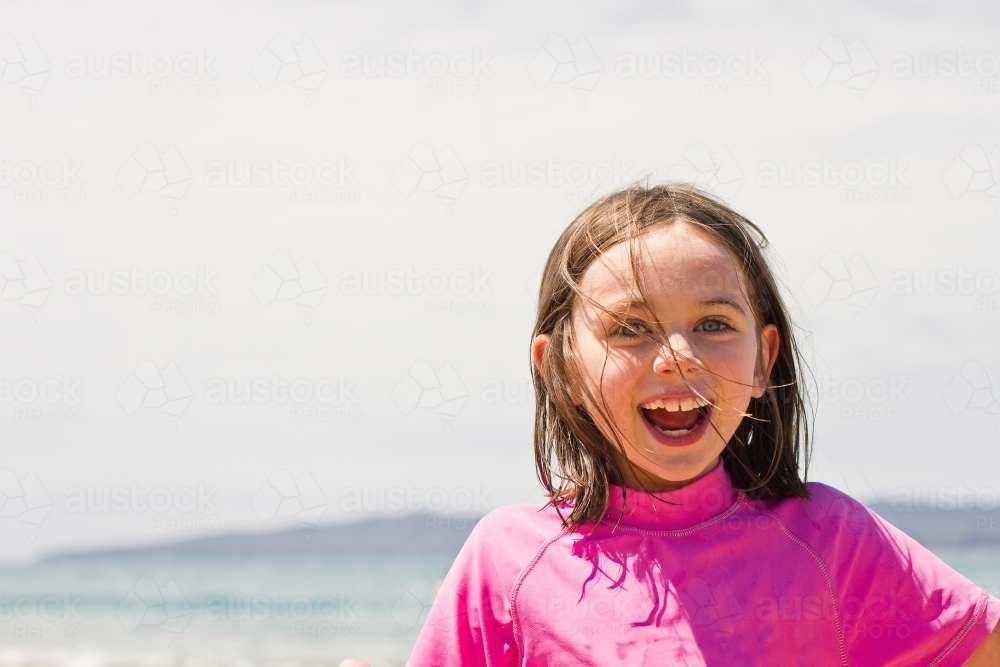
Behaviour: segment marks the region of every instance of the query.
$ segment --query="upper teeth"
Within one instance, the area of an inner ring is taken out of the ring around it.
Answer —
[[[643,404],[640,407],[644,409],[664,409],[670,412],[683,411],[687,411],[702,407],[708,404],[708,401],[698,396],[693,396],[685,398],[657,399],[657,400]]]

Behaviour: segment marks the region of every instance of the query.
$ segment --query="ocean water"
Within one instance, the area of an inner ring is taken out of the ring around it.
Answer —
[[[228,558],[160,560],[91,559],[0,567],[0,667],[56,666],[79,667],[173,666],[282,666],[337,665],[344,657],[362,657],[374,666],[404,665],[438,586],[452,563],[451,557],[370,558]]]
[[[0,667],[82,667],[181,666],[300,667],[338,664],[344,657],[361,657],[375,666],[404,665],[439,583],[453,560],[445,557],[212,559],[192,558],[166,561],[109,559],[77,560],[0,567]],[[1000,548],[952,548],[935,550],[943,560],[970,579],[995,594],[1000,590]]]

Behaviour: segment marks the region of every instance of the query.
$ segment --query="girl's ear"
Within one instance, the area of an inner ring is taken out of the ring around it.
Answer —
[[[531,357],[535,367],[540,374],[545,378],[542,361],[548,344],[551,339],[551,335],[547,334],[539,334],[532,340],[531,347]]]
[[[760,398],[764,393],[768,385],[771,371],[777,359],[780,346],[780,334],[776,326],[768,323],[762,330],[760,344],[760,359],[762,363],[758,364],[755,372],[752,393],[753,398]]]
[[[532,360],[536,368],[546,381],[549,381],[545,374],[543,364],[543,358],[546,350],[551,340],[551,335],[547,334],[539,334],[533,340],[531,346],[531,354]],[[570,397],[574,405],[582,404],[570,387]]]

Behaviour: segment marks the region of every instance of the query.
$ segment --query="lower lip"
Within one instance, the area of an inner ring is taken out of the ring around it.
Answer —
[[[671,447],[682,447],[691,445],[700,440],[707,430],[709,425],[712,412],[712,408],[708,407],[705,414],[691,431],[681,436],[670,436],[660,431],[657,427],[647,420],[644,414],[640,413],[641,419],[654,439],[661,444]]]

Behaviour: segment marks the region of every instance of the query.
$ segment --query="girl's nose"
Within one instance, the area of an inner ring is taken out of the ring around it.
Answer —
[[[701,364],[696,358],[687,340],[681,335],[675,334],[668,337],[668,345],[660,346],[653,367],[654,372],[662,374],[681,372],[685,374],[701,370]]]

